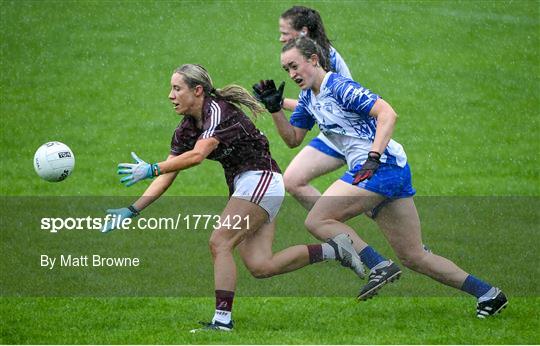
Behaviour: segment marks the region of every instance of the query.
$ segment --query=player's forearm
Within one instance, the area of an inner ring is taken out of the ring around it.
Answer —
[[[133,205],[139,212],[141,211],[151,204],[161,196],[170,186],[176,177],[178,173],[176,172],[172,172],[161,175],[155,179],[145,191],[143,194]]]
[[[390,108],[379,113],[377,119],[377,124],[376,133],[374,141],[372,145],[371,151],[375,151],[381,154],[383,154],[388,144],[392,137],[393,132],[397,118],[397,114]]]
[[[177,172],[181,170],[184,170],[197,165],[201,163],[206,157],[202,152],[195,150],[190,150],[180,155],[162,162],[158,163],[161,175],[162,174],[173,172]]]
[[[283,100],[283,104],[282,108],[290,111],[294,111],[298,103],[298,100],[286,98]]]
[[[280,112],[272,113],[272,117],[277,129],[280,136],[289,147],[292,148],[296,147],[302,143],[298,139],[294,128],[289,122],[282,110],[278,111]]]

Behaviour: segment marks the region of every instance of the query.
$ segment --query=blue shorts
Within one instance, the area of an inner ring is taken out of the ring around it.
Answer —
[[[346,157],[329,146],[323,141],[320,138],[316,137],[312,139],[308,145],[327,155],[337,158],[341,160],[346,161]]]
[[[381,163],[374,175],[369,179],[359,183],[357,186],[366,190],[371,191],[392,199],[411,197],[416,193],[415,189],[412,186],[410,169],[408,163],[402,168],[396,165],[391,164]],[[353,179],[355,174],[361,169],[361,165],[356,165],[353,169],[346,172],[340,179],[345,182],[352,184]]]

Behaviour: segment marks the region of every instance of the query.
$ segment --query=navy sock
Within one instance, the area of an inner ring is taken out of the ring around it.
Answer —
[[[370,246],[368,246],[362,250],[359,254],[360,257],[363,263],[370,269],[371,269],[381,262],[382,262],[387,260],[377,252]]]
[[[475,297],[479,298],[489,291],[492,287],[492,286],[486,283],[471,275],[468,275],[463,284],[461,288],[461,290],[465,292],[475,296]]]

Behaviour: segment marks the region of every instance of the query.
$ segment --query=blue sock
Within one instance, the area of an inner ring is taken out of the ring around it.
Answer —
[[[463,284],[461,288],[461,290],[465,292],[475,296],[475,297],[479,298],[489,291],[492,287],[492,286],[486,283],[471,275],[468,275]]]
[[[360,257],[363,263],[370,269],[371,269],[381,262],[386,261],[386,259],[377,252],[370,246],[368,246],[362,250],[359,254]]]

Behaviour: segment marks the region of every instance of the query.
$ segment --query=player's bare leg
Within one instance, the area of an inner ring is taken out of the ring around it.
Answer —
[[[246,267],[255,278],[265,278],[289,272],[303,267],[310,264],[309,252],[306,245],[296,245],[287,248],[274,254],[272,252],[272,246],[275,229],[275,222],[271,222],[263,225],[260,229],[255,232],[249,233],[244,240],[238,247],[239,253]]]
[[[420,222],[416,208],[412,197],[410,198],[403,198],[394,200],[381,209],[375,220],[392,247],[400,261],[407,267],[413,270],[426,275],[442,283],[456,288],[460,288],[468,274],[451,261],[441,256],[425,251],[422,243]]]
[[[482,318],[496,314],[506,307],[508,300],[502,291],[475,277],[466,272],[451,261],[443,257],[423,250],[420,222],[413,198],[395,199],[380,210],[376,220],[401,262],[410,269],[426,275],[444,284],[464,291],[476,297],[478,301],[476,313],[477,317]]]
[[[214,262],[214,272],[215,286],[216,290],[223,290],[234,291],[236,287],[236,266],[233,257],[233,251],[236,246],[242,242],[249,232],[254,232],[263,226],[269,217],[263,209],[249,201],[242,199],[232,197],[221,215],[221,221],[238,219],[242,220],[240,224],[230,226],[237,226],[233,228],[224,226],[218,229],[214,230],[210,238],[210,247]]]
[[[242,223],[236,226],[241,229],[222,227],[213,232],[210,241],[210,245],[214,261],[214,269],[216,296],[216,311],[212,322],[204,324],[203,328],[192,330],[196,332],[202,330],[232,330],[231,314],[237,276],[236,267],[233,257],[233,250],[238,245],[241,256],[246,266],[255,277],[262,278],[288,272],[325,259],[339,259],[347,254],[347,260],[361,268],[361,262],[352,245],[349,238],[342,234],[337,237],[333,246],[328,243],[324,244],[302,245],[293,246],[272,255],[272,244],[275,227],[275,223],[266,223],[268,216],[267,212],[261,207],[251,202],[232,197],[221,215],[222,220],[229,218],[241,219]]]
[[[290,163],[283,176],[286,190],[301,203],[305,209],[310,210],[315,204],[322,194],[313,186],[309,184],[313,179],[333,171],[344,165],[344,161],[326,154],[308,145],[299,152]]]
[[[272,246],[275,230],[275,222],[270,222],[262,225],[257,231],[249,232],[243,241],[238,247],[239,252],[246,266],[253,276],[257,278],[265,278],[289,272],[320,261],[330,259],[334,259],[339,261],[345,266],[352,268],[358,276],[364,276],[362,264],[358,255],[353,247],[350,239],[344,234],[340,234],[335,237],[322,244],[300,245],[295,245],[282,250],[276,253],[272,253]],[[258,207],[262,212],[266,213],[262,208]]]
[[[341,233],[345,233],[349,235],[353,242],[355,249],[359,252],[368,245],[358,236],[355,230],[343,222],[372,209],[385,199],[384,197],[372,192],[347,183],[341,180],[337,180],[327,189],[308,214],[305,224],[308,229],[317,239],[324,240],[331,238]]]
[[[231,331],[233,327],[232,317],[232,307],[237,279],[237,271],[233,256],[234,248],[244,240],[248,233],[257,230],[267,221],[268,217],[265,211],[258,206],[248,201],[238,198],[232,197],[225,208],[221,215],[221,219],[222,226],[213,231],[209,243],[213,258],[214,264],[214,276],[216,300],[216,308],[214,316],[210,323],[204,323],[202,328],[191,330],[194,332],[210,330],[227,331]],[[232,220],[242,220],[239,224]]]
[[[341,233],[347,234],[352,239],[354,248],[359,255],[363,263],[371,270],[376,270],[381,267],[386,267],[392,270],[386,271],[382,281],[375,288],[377,290],[385,284],[399,278],[401,271],[397,265],[380,254],[373,248],[364,242],[353,229],[344,222],[351,218],[371,210],[380,204],[384,200],[383,196],[347,183],[341,180],[337,180],[327,189],[323,195],[317,202],[308,215],[305,224],[313,235],[322,240],[331,238]]]

